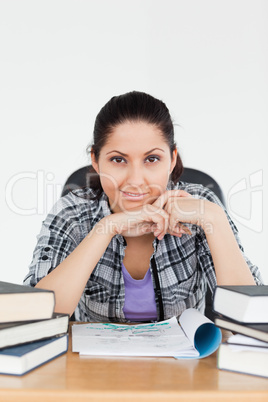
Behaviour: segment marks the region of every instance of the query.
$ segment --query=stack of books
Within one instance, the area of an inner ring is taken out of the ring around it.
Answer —
[[[66,314],[60,314],[54,313],[55,301],[54,292],[0,281],[0,374],[17,375],[22,375],[51,360],[67,352],[68,346],[68,332],[69,316]]]
[[[227,339],[229,340],[221,344],[218,350],[217,363],[218,368],[226,370],[259,376],[268,377],[268,286],[256,286],[217,286],[214,294],[213,303],[213,309],[216,313],[215,324],[219,327],[230,331],[236,334]]]

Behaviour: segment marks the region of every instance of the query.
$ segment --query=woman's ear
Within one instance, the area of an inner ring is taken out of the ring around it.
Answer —
[[[93,149],[92,147],[90,152],[91,154],[91,162],[93,167],[95,171],[99,174],[99,170],[97,161],[96,160],[95,154]]]
[[[177,149],[176,147],[172,153],[172,157],[170,169],[170,174],[171,174],[176,165],[177,161]]]

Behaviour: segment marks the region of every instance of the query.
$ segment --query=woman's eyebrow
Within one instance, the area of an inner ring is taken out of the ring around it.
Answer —
[[[111,153],[117,153],[125,157],[129,156],[128,155],[120,151],[116,150],[111,150],[113,151],[109,151],[109,152],[105,154],[107,155]],[[163,149],[159,148],[154,148],[144,154],[145,155],[147,155],[151,153],[156,150],[158,150],[164,152],[166,152]]]
[[[124,153],[117,150],[111,150],[113,151],[109,151],[109,152],[105,154],[107,155],[111,153],[115,153],[120,154],[123,156],[127,157],[128,155]]]
[[[165,152],[163,149],[159,148],[153,148],[153,149],[145,153],[144,155],[147,155],[155,151],[155,150],[159,150],[163,152]]]

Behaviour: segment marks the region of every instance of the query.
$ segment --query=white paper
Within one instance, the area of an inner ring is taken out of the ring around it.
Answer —
[[[235,334],[237,335],[232,335],[229,339],[228,337],[227,343],[231,346],[233,350],[241,351],[242,350],[248,350],[253,351],[251,350],[258,351],[264,353],[268,353],[268,343],[258,340],[254,338],[249,337],[239,334]]]
[[[125,325],[109,323],[106,324],[102,323],[97,324],[93,323],[74,325],[72,327],[72,348],[73,352],[78,352],[82,355],[130,356],[181,356],[185,357],[189,356],[199,356],[198,352],[193,346],[182,330],[175,317],[168,320],[156,323],[141,324],[135,325]]]
[[[205,316],[201,314],[198,310],[191,308],[189,308],[184,311],[181,315],[179,321],[186,335],[190,341],[193,346],[194,344],[194,340],[197,328],[206,323],[214,324],[213,323],[213,322]]]

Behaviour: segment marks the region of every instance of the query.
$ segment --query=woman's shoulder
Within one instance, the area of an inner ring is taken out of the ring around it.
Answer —
[[[170,183],[169,189],[174,190],[172,189],[176,190],[180,189],[185,191],[192,195],[193,197],[198,198],[205,199],[212,202],[216,203],[222,206],[222,203],[216,194],[210,189],[201,184],[192,183],[181,181],[180,181],[176,183]]]
[[[91,217],[96,217],[96,215],[101,214],[101,210],[108,208],[108,204],[104,194],[103,193],[99,195],[92,189],[87,187],[88,188],[78,189],[71,191],[57,201],[52,208],[49,215],[71,217],[75,218],[76,216],[80,216],[85,214]]]

